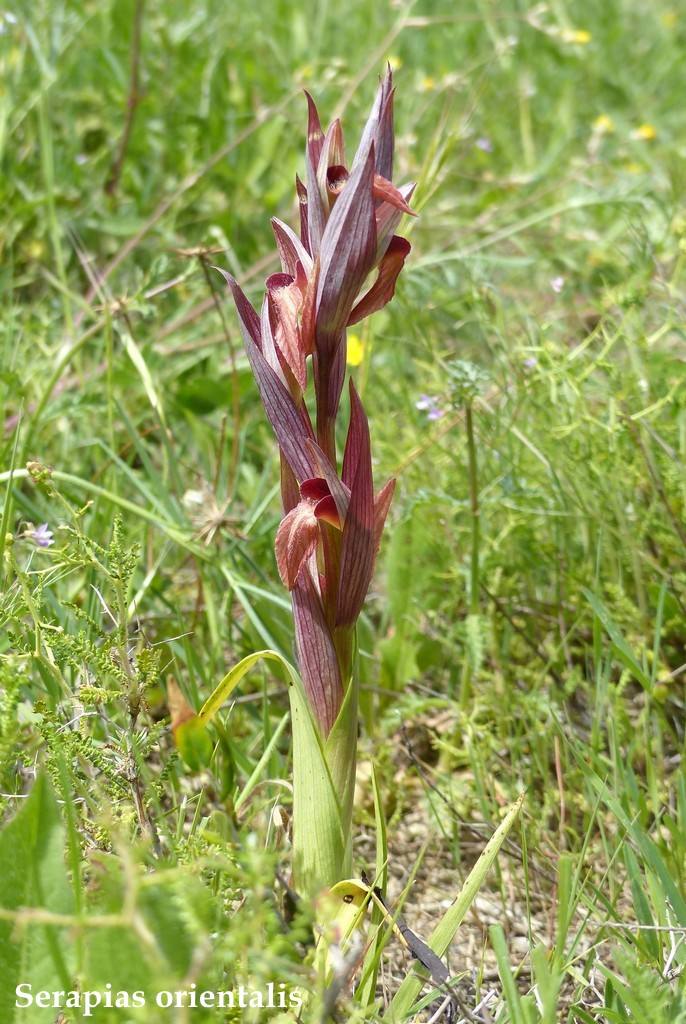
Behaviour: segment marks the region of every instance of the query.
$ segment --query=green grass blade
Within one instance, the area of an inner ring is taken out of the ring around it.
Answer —
[[[523,792],[513,805],[487,844],[466,880],[460,892],[453,903],[437,926],[428,942],[429,947],[440,956],[444,955],[483,883],[502,845],[518,817],[525,796]],[[416,969],[404,980],[383,1019],[389,1021],[397,1021],[405,1019],[418,995],[423,983],[423,979]]]

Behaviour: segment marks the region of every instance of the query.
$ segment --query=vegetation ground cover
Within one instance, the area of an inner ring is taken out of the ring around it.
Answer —
[[[335,5],[256,1],[239,12],[218,2],[69,3],[9,7],[0,14],[1,289],[2,546],[0,759],[2,1020],[32,1020],[13,1005],[22,960],[43,988],[172,989],[307,984],[308,907],[285,928],[276,877],[288,875],[290,749],[285,679],[267,663],[247,676],[236,700],[213,724],[216,748],[209,766],[193,771],[178,755],[169,729],[167,693],[172,680],[197,710],[234,663],[261,647],[291,655],[291,612],[277,575],[272,542],[280,517],[277,456],[230,309],[210,263],[228,267],[254,299],[273,265],[269,215],[293,221],[292,187],[304,157],[304,88],[355,137],[388,59],[396,68],[399,175],[417,180],[411,254],[395,299],[351,341],[349,366],[369,413],[379,480],[398,476],[395,501],[360,635],[362,678],[357,867],[373,867],[377,786],[391,850],[390,899],[416,878],[402,913],[423,934],[429,924],[420,907],[451,900],[507,808],[525,791],[523,810],[449,958],[467,1008],[500,1023],[615,1021],[656,1024],[686,1019],[681,974],[686,949],[686,782],[683,765],[686,446],[684,387],[685,134],[680,82],[686,30],[677,4],[628,2],[493,6],[485,2]],[[107,1021],[218,1020],[216,1009],[168,1010],[108,1008]],[[384,953],[390,990],[367,1019],[380,1019],[406,966],[391,939]],[[338,1018],[360,1021],[366,1012],[359,992],[340,994]],[[246,1008],[240,1020],[263,1020],[266,1010]],[[415,1014],[435,1015],[435,1000]]]

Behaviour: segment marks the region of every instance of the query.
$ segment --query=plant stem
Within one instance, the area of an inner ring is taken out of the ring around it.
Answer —
[[[479,612],[480,517],[478,489],[478,475],[473,417],[473,408],[471,402],[465,407],[465,419],[467,434],[469,490],[470,500],[471,530],[471,554],[469,616],[478,616]],[[471,698],[472,677],[473,669],[470,653],[466,650],[463,666],[460,703],[465,710]]]
[[[125,125],[114,162],[107,182],[105,186],[105,191],[108,195],[113,196],[118,186],[131,137],[136,109],[141,102],[140,81],[141,44],[144,0],[136,0],[131,46],[130,63],[130,77],[129,92],[127,98],[127,111]]]

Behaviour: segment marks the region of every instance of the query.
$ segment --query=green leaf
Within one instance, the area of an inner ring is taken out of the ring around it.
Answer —
[[[300,679],[294,676],[289,689],[293,734],[293,772],[294,784],[293,807],[293,872],[297,890],[306,896],[311,896],[323,885],[330,887],[350,873],[345,870],[351,855],[342,825],[342,810],[332,779],[321,738]]]
[[[381,926],[385,917],[375,902],[372,909],[372,926],[376,928],[376,935],[365,959],[364,967],[356,993],[356,1000],[363,1006],[371,1005],[375,996],[381,955],[385,944],[386,936]],[[376,844],[375,883],[383,892],[387,892],[388,872],[388,848],[386,824],[379,777],[375,765],[372,761],[372,787],[374,800]]]
[[[492,947],[495,953],[505,1001],[512,1024],[531,1024],[516,986],[509,959],[504,931],[501,925],[490,925],[489,930]]]
[[[208,766],[212,757],[214,746],[205,726],[198,716],[194,715],[176,727],[173,732],[175,742],[181,756],[188,767],[193,772],[199,772]]]
[[[291,664],[275,651],[266,649],[247,656],[225,676],[205,703],[198,716],[203,723],[209,722],[232,693],[245,674],[261,659],[276,661],[285,669],[288,678],[293,738],[293,870],[296,889],[306,896],[311,895],[322,885],[331,886],[349,873],[351,854],[348,828],[344,827],[344,813],[336,781],[343,786],[343,801],[351,806],[351,798],[344,796],[349,786],[345,779],[344,754],[350,759],[350,744],[357,734],[351,732],[352,707],[355,709],[355,731],[357,726],[356,709],[356,688],[352,683],[341,711],[327,742],[326,751],[299,676]]]
[[[602,624],[612,643],[613,649],[619,658],[634,675],[636,679],[648,693],[652,692],[652,682],[637,660],[610,614],[600,600],[590,591],[586,588],[582,587],[583,592],[598,619]]]
[[[344,700],[330,733],[324,744],[324,752],[335,792],[341,808],[341,819],[344,833],[351,841],[351,830],[355,783],[356,756],[358,723],[358,677],[356,668],[346,691]],[[346,878],[351,868],[351,859],[343,869]]]
[[[686,901],[672,875],[670,869],[663,858],[657,845],[646,833],[639,822],[629,817],[619,801],[609,790],[607,784],[585,761],[583,756],[570,744],[570,750],[587,780],[633,840],[641,856],[657,877],[662,887],[665,901],[670,903],[678,927],[686,927]]]
[[[208,733],[205,722],[193,711],[175,680],[170,678],[167,685],[173,737],[178,750],[187,766],[193,771],[199,771],[209,765],[214,749],[214,745]]]
[[[380,643],[382,662],[382,684],[396,689],[419,673],[417,663],[417,641],[420,635],[415,622],[414,608],[421,605],[422,591],[426,586],[426,573],[422,567],[433,565],[430,555],[430,536],[427,525],[431,521],[424,506],[417,505],[409,518],[395,527],[386,550],[387,586],[390,614],[394,629],[393,636],[387,638]]]
[[[444,956],[452,940],[483,883],[501,847],[514,824],[521,808],[525,796],[523,792],[509,811],[487,844],[466,880],[460,892],[437,926],[428,942],[429,947],[440,957]],[[420,971],[415,967],[402,983],[383,1019],[394,1022],[401,1021],[407,1016],[423,985],[424,979]]]
[[[198,716],[205,724],[212,720],[219,709],[229,698],[246,673],[261,659],[276,661],[284,667],[292,680],[297,676],[295,670],[280,654],[272,650],[263,650],[249,655],[231,669],[218,685],[200,710]]]
[[[177,402],[184,408],[198,415],[205,415],[225,406],[231,387],[231,378],[225,374],[218,377],[200,376],[195,377],[191,375],[178,386],[175,395]]]
[[[72,897],[64,862],[64,829],[56,799],[46,776],[39,776],[28,798],[16,815],[0,833],[0,1020],[5,1024],[28,1021],[25,1009],[15,1007],[17,985],[22,984],[33,985],[33,991],[71,989],[71,971],[67,965],[66,946],[67,928],[45,921],[31,920],[31,911],[42,911],[51,914],[69,914],[72,910]]]

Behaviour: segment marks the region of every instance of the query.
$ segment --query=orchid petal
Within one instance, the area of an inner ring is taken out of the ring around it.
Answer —
[[[332,165],[327,170],[327,194],[330,208],[332,208],[343,188],[349,179],[349,173],[345,167],[341,165]]]
[[[269,295],[264,294],[260,317],[262,342],[261,347],[262,352],[267,362],[271,368],[276,374],[283,385],[288,388],[288,383],[276,345],[272,329],[269,305]]]
[[[238,313],[240,330],[244,341],[249,339],[261,350],[262,342],[260,318],[254,308],[245,295],[233,276],[229,274],[221,268],[215,266],[211,268],[217,270],[224,278],[231,290],[233,299]]]
[[[283,584],[290,590],[294,588],[303,563],[315,552],[319,537],[319,528],[312,504],[308,501],[302,501],[291,510],[282,521],[277,532],[275,550],[278,570]]]
[[[377,278],[369,290],[352,310],[348,323],[351,326],[384,307],[393,298],[397,278],[411,249],[410,243],[400,236],[393,236],[389,246],[379,265]]]
[[[304,391],[307,384],[307,374],[305,362],[306,354],[303,349],[299,319],[299,312],[302,304],[303,296],[298,284],[290,274],[274,274],[267,279],[266,284],[269,293],[270,311],[273,315],[275,340],[300,388]]]
[[[403,212],[395,205],[388,202],[382,202],[376,209],[377,242],[376,263],[378,264],[383,257],[402,218]],[[408,202],[417,186],[414,181],[400,187],[398,191],[404,200]]]
[[[373,181],[373,194],[375,199],[387,202],[403,213],[412,216],[416,216],[416,214],[409,205],[401,191],[388,180],[375,173]]]
[[[303,498],[315,504],[330,494],[330,488],[325,478],[321,477],[316,477],[303,481],[300,487],[300,493]]]
[[[316,172],[318,165],[324,142],[324,134],[322,129],[321,122],[316,105],[311,95],[304,89],[308,105],[307,154],[307,158]]]
[[[367,160],[354,171],[333,208],[321,242],[321,265],[317,296],[316,329],[318,349],[329,356],[333,354],[361,286],[373,266],[376,252],[376,226],[372,191],[374,154],[372,146]]]
[[[303,246],[308,252],[312,256],[309,240],[308,215],[308,202],[307,189],[296,173],[296,189],[299,207],[300,231],[300,238]]]
[[[290,227],[277,218],[272,218],[271,222],[281,260],[282,270],[293,277],[297,277],[297,264],[301,264],[308,277],[312,268],[312,259],[303,244]]]
[[[315,350],[315,309],[316,297],[319,275],[319,256],[314,260],[303,298],[301,316],[301,334],[303,349],[306,355],[312,355]]]
[[[339,513],[334,499],[331,494],[326,494],[316,505],[314,509],[314,513],[318,521],[322,521],[327,523],[340,531],[342,527]]]
[[[337,117],[330,125],[325,136],[317,169],[317,183],[326,217],[332,204],[330,198],[328,183],[328,174],[329,168],[336,167],[346,168],[346,159],[345,148],[340,121]]]
[[[312,462],[316,467],[317,471],[324,478],[336,505],[340,522],[340,529],[344,525],[350,499],[350,488],[340,480],[333,466],[317,443],[313,439],[305,442]]]
[[[285,513],[289,512],[299,503],[300,497],[300,493],[297,480],[282,450],[280,448],[281,488],[282,501]]]

